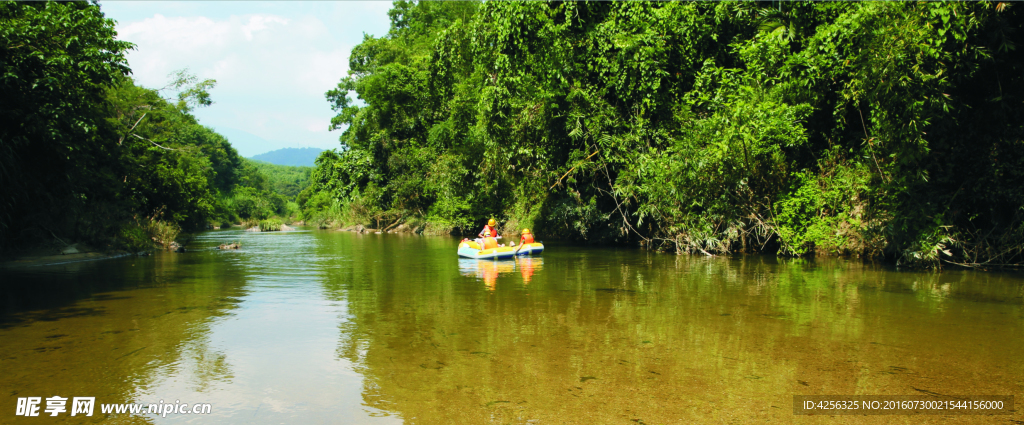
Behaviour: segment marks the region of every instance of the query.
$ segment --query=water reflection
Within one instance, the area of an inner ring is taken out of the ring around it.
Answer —
[[[26,396],[96,396],[102,403],[173,401],[212,403],[215,414],[198,418],[113,416],[93,419],[117,422],[312,423],[686,423],[815,422],[814,418],[792,417],[792,394],[1011,394],[1023,399],[1024,282],[1019,275],[992,273],[896,273],[881,267],[840,260],[795,260],[767,257],[709,258],[551,244],[542,256],[497,261],[456,258],[457,239],[400,235],[363,235],[345,232],[299,232],[256,234],[222,231],[202,234],[194,252],[7,273],[2,280],[16,288],[5,295],[6,313],[0,321],[0,384],[9,389],[6,404]],[[932,417],[898,417],[896,421],[918,423],[958,421]],[[964,417],[966,422],[1021,420],[1020,414],[1011,417]],[[849,422],[888,423],[894,417],[849,417]],[[241,240],[241,251],[217,251],[215,245]]]
[[[353,363],[365,378],[364,403],[417,423],[549,422],[562,423],[639,423],[792,421],[792,394],[1021,394],[1022,363],[1017,354],[1022,347],[1021,335],[1021,279],[1010,275],[894,273],[883,268],[845,261],[793,261],[765,257],[719,258],[680,257],[631,251],[550,249],[530,262],[455,259],[448,247],[418,247],[415,261],[412,252],[396,253],[410,267],[429,272],[400,282],[374,281],[364,286],[341,283],[353,317],[340,328],[339,356]],[[890,418],[857,418],[854,422],[886,423]],[[444,273],[448,264],[458,264],[458,277]],[[914,423],[936,422],[936,417],[914,417]]]
[[[524,285],[530,283],[533,277],[534,273],[541,271],[543,268],[543,258],[538,256],[537,257],[531,256],[517,257],[517,266],[523,279]]]
[[[131,258],[4,271],[4,282],[10,288],[0,330],[0,370],[6,371],[0,378],[0,386],[8,389],[4,404],[13,408],[18,397],[93,396],[100,403],[121,403],[137,401],[146,389],[159,384],[168,374],[179,373],[198,392],[232,379],[231,365],[222,350],[211,345],[208,337],[212,322],[237,308],[239,299],[246,295],[246,283],[231,265],[216,264],[201,258],[159,253],[153,257]],[[124,415],[119,422],[149,422],[154,419]],[[17,418],[5,414],[3,422],[20,419],[30,422],[39,418]]]
[[[459,258],[458,262],[460,274],[467,277],[475,277],[481,280],[487,289],[494,290],[499,276],[511,274],[518,272],[522,277],[522,284],[528,285],[532,279],[534,274],[543,269],[543,257],[524,256],[513,259],[494,260],[490,259],[475,259]]]

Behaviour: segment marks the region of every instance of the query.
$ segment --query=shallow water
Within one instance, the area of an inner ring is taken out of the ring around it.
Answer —
[[[646,423],[1012,423],[1023,420],[1021,412],[999,416],[793,416],[793,394],[856,395],[1012,395],[1024,401],[1024,280],[1020,275],[976,272],[909,273],[847,260],[785,260],[768,257],[712,258],[677,256],[634,250],[550,244],[542,256],[502,261],[457,259],[454,238],[316,231],[255,233],[227,230],[202,233],[187,252],[1,271],[0,388],[4,390],[0,422],[40,423],[52,419],[14,417],[18,397],[96,396],[96,413],[82,422],[139,423]],[[103,415],[98,404],[156,402],[211,403],[211,415]],[[218,243],[242,241],[239,251],[216,251]]]

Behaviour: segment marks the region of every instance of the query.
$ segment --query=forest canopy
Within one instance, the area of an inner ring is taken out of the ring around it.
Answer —
[[[467,231],[493,216],[502,220],[506,232],[526,226],[543,235],[589,241],[631,243],[692,253],[765,252],[787,255],[850,254],[887,258],[902,264],[1020,264],[1024,238],[1024,55],[1020,54],[1024,8],[1005,2],[399,2],[390,10],[391,31],[381,38],[368,36],[351,52],[349,74],[325,95],[336,114],[331,127],[341,130],[341,149],[322,153],[301,205],[307,218],[324,226],[421,218],[432,232]]]
[[[855,255],[886,258],[901,264],[1003,265],[1024,263],[1024,58],[1019,52],[1024,9],[1008,2],[397,2],[390,9],[391,31],[382,37],[368,36],[350,52],[349,74],[324,95],[336,115],[329,125],[340,132],[341,148],[321,154],[313,171],[274,168],[241,159],[225,138],[197,121],[191,111],[211,104],[215,83],[180,71],[160,90],[136,85],[124,54],[135,46],[116,39],[114,25],[93,2],[0,2],[0,249],[47,237],[127,244],[221,224],[300,213],[310,222],[325,227],[359,223],[379,227],[414,221],[434,234],[474,230],[488,218],[499,218],[506,233],[528,226],[540,235],[593,242],[632,244],[690,253],[764,252],[785,255]]]
[[[113,20],[106,19],[95,2],[1,2],[0,7],[0,167],[0,186],[4,196],[0,208],[0,251],[55,238],[60,241],[82,241],[134,250],[171,242],[180,230],[204,229],[213,224],[262,219],[287,212],[287,200],[274,192],[255,164],[246,163],[224,137],[198,123],[191,110],[212,104],[210,92],[217,81],[201,80],[184,70],[171,76],[169,85],[159,90],[137,86],[133,80],[124,54],[135,46],[116,39]]]

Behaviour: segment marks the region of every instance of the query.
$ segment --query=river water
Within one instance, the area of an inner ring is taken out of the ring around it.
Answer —
[[[421,423],[569,423],[594,424],[725,423],[1024,423],[1021,412],[999,416],[793,416],[793,395],[1012,395],[1024,401],[1024,280],[1021,275],[962,271],[913,274],[847,260],[798,260],[769,257],[705,258],[550,243],[542,256],[503,261],[459,260],[456,238],[318,231],[255,233],[226,230],[202,233],[186,252],[0,271],[3,289],[0,322],[0,422],[43,423],[51,419],[115,423]],[[62,413],[55,419],[15,417],[18,398],[45,397],[96,397],[95,415],[85,418]],[[161,403],[210,403],[212,413],[201,415],[101,414],[100,403]],[[217,251],[216,245],[237,241],[243,245],[238,251]]]

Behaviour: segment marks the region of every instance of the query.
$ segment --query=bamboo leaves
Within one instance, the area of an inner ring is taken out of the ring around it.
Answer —
[[[432,2],[397,2],[389,37],[367,40],[354,50],[353,74],[341,83],[368,103],[356,113],[334,91],[328,94],[347,129],[342,139],[346,146],[362,151],[379,177],[375,184],[388,202],[376,208],[394,208],[416,173],[433,176],[420,190],[446,223],[467,222],[486,216],[508,214],[509,220],[536,220],[538,210],[551,221],[535,223],[548,232],[573,237],[663,241],[682,251],[713,252],[753,240],[759,247],[794,254],[810,252],[816,246],[833,253],[856,248],[892,254],[927,234],[938,208],[926,200],[965,183],[949,172],[967,161],[978,170],[994,170],[991,159],[965,148],[981,128],[970,121],[992,123],[982,143],[1001,153],[1023,154],[999,141],[1019,137],[1020,105],[1007,100],[1021,97],[1024,63],[1008,53],[1019,41],[1022,16],[1014,7],[962,2],[888,3],[788,3],[778,10],[753,3],[645,2],[488,2],[467,7]],[[442,158],[451,172],[405,159],[421,156]],[[1009,186],[979,174],[972,178],[992,183],[1003,194]],[[447,201],[449,193],[462,193],[460,204]],[[1024,204],[1018,193],[1008,205]],[[1019,213],[1004,222],[1021,223]],[[842,238],[828,236],[841,228]],[[516,215],[531,210],[529,219]]]

